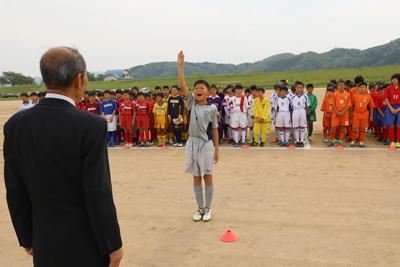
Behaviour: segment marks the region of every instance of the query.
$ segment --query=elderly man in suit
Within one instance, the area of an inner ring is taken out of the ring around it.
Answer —
[[[33,255],[33,262],[36,267],[49,266],[119,266],[123,253],[119,225],[113,199],[106,143],[107,123],[103,118],[76,108],[75,104],[81,101],[88,82],[86,74],[86,64],[81,54],[75,49],[66,47],[57,47],[49,50],[41,57],[40,65],[43,81],[47,89],[47,96],[31,109],[16,113],[4,126],[4,142],[3,149],[5,162],[4,173],[7,192],[7,201],[13,225],[20,244],[28,254]],[[33,145],[25,146],[26,140],[34,140]]]

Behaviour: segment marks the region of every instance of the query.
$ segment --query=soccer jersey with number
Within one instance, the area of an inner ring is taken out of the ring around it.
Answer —
[[[385,98],[389,99],[391,105],[395,105],[400,104],[400,87],[397,88],[397,89],[393,86],[395,85],[390,85],[392,86],[387,87],[384,94]]]
[[[352,106],[350,95],[346,92],[341,93],[338,91],[333,94],[330,101],[330,104],[335,105],[337,110],[340,112],[344,110],[347,106]]]
[[[168,97],[163,97],[163,103],[167,103],[168,105],[168,101],[170,97],[168,94]]]
[[[354,106],[353,111],[354,117],[360,117],[365,118],[363,117],[368,117],[369,113],[368,112],[368,108],[370,108],[374,107],[374,104],[372,99],[371,96],[366,94],[362,96],[358,94],[356,95],[354,95],[352,99],[352,102]]]
[[[382,94],[377,96],[374,105],[375,103],[375,108],[387,109],[385,108],[387,108],[386,97]]]
[[[237,113],[241,112],[246,113],[250,106],[250,105],[246,97],[242,95],[243,96],[239,97],[233,96],[230,100],[229,105],[229,109],[231,112],[232,113]]]
[[[289,97],[286,96],[283,98],[279,96],[276,99],[276,105],[275,107],[276,111],[291,111],[292,109],[291,101]]]
[[[300,96],[297,94],[293,95],[292,99],[291,100],[291,104],[294,110],[295,109],[303,109],[307,108],[308,104],[308,98],[306,94],[302,93]]]
[[[115,109],[116,112],[118,109],[115,101],[111,99],[108,101],[104,100],[102,103],[100,112],[103,112],[105,116],[106,115],[111,115]]]
[[[154,113],[158,116],[165,116],[167,113],[168,104],[167,103],[163,103],[160,105],[157,103],[156,103],[153,108],[153,113]]]
[[[139,102],[141,101],[137,101],[136,104],[137,115],[142,115],[140,116],[148,115],[148,111],[150,107],[149,102],[145,101]]]
[[[321,109],[319,110],[324,111],[328,114],[332,114],[333,110],[332,105],[330,102],[330,100],[328,97],[324,99],[321,105]]]
[[[100,105],[96,102],[95,102],[92,104],[89,103],[91,102],[87,102],[86,105],[86,110],[94,114],[98,115],[100,111]]]
[[[123,102],[121,103],[119,108],[119,112],[121,112],[121,116],[130,115],[132,116],[136,110],[136,105],[130,101],[126,102]]]
[[[223,105],[221,97],[217,96],[214,98],[213,99],[210,95],[208,98],[207,96],[207,102],[216,106],[218,111],[222,110],[223,109]],[[218,118],[219,116],[219,111],[218,113]]]

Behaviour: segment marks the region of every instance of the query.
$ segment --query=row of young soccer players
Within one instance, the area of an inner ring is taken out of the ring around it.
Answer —
[[[33,107],[37,104],[38,104],[41,99],[45,98],[46,94],[46,92],[41,92],[35,93],[37,92],[33,92],[28,95],[28,93],[22,93],[20,97],[21,97],[22,102],[19,107],[19,111],[22,111]],[[31,100],[29,102],[29,98],[30,96]]]
[[[397,115],[400,110],[400,92],[399,87],[400,73],[395,73],[391,79],[391,84],[380,81],[376,83],[366,84],[362,76],[355,77],[354,83],[347,81],[339,80],[336,84],[336,80],[332,80],[327,86],[326,93],[321,109],[324,113],[323,121],[324,131],[324,141],[328,143],[328,147],[333,146],[336,141],[341,146],[343,141],[346,129],[348,137],[345,142],[351,142],[349,146],[354,147],[358,140],[360,147],[364,147],[364,139],[366,131],[370,129],[372,134],[374,134],[378,142],[383,142],[384,145],[388,145],[388,135],[391,141],[390,146],[400,148],[400,144],[397,140],[397,134],[400,123],[400,116]],[[330,133],[330,139],[328,139],[328,133]]]

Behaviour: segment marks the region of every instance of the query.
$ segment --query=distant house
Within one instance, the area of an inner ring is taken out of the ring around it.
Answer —
[[[132,80],[135,78],[132,78],[131,74],[128,69],[119,69],[115,70],[108,70],[106,71],[102,80],[104,81],[108,81],[125,80]]]

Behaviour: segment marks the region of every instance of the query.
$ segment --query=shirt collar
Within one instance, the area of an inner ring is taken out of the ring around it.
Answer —
[[[46,98],[52,98],[57,99],[64,100],[70,103],[75,107],[76,106],[74,101],[70,98],[66,96],[60,94],[48,93],[47,93],[45,97]]]

